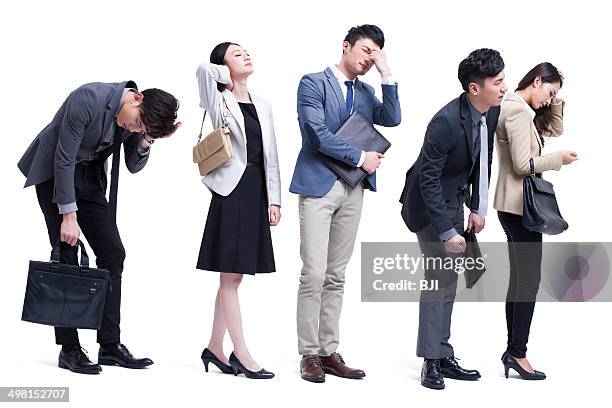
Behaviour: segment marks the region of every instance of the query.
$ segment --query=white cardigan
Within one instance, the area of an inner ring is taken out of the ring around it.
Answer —
[[[243,115],[236,99],[232,93],[227,89],[220,93],[217,88],[217,83],[228,83],[230,79],[230,74],[227,66],[203,63],[198,68],[196,73],[199,85],[200,107],[206,109],[215,129],[223,124],[221,105],[225,99],[229,112],[227,119],[227,125],[231,133],[232,151],[233,157],[202,178],[202,182],[210,189],[223,196],[229,195],[237,185],[246,168],[247,156],[246,135]],[[265,178],[269,205],[281,205],[281,193],[280,174],[271,107],[267,101],[251,94],[251,99],[255,107],[261,127],[264,162]]]

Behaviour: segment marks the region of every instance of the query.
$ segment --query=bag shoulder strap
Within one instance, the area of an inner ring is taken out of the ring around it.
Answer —
[[[530,173],[531,175],[535,175],[535,168],[533,158],[530,158],[529,161],[530,169]]]
[[[203,117],[200,130],[198,137],[198,143],[201,140],[205,119],[207,112],[205,109],[204,112]]]
[[[222,98],[221,111],[222,109],[223,125],[225,127],[227,127],[227,118],[229,113],[228,110],[227,104],[224,98]],[[198,137],[198,142],[201,140],[202,136],[203,128],[207,112],[205,108],[204,110],[203,117],[200,130]],[[212,120],[211,118],[211,122],[212,124]]]

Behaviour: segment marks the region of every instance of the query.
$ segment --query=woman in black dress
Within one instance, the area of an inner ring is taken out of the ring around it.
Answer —
[[[224,373],[244,374],[250,378],[272,378],[274,374],[265,370],[254,360],[246,346],[243,334],[237,290],[244,274],[268,273],[276,271],[270,229],[280,221],[280,180],[276,145],[270,107],[267,102],[249,93],[246,81],[253,71],[250,55],[236,43],[221,43],[213,49],[209,63],[204,63],[199,66],[197,73],[200,95],[200,106],[207,110],[216,129],[224,123],[231,131],[232,158],[205,176],[202,180],[212,193],[211,200],[197,265],[198,269],[220,272],[220,286],[216,298],[213,328],[210,342],[201,355],[207,371],[209,363],[213,363]],[[235,349],[227,360],[223,351],[223,340],[226,330],[230,335]]]

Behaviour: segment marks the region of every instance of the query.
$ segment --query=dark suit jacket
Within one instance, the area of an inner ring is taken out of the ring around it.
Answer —
[[[449,207],[456,207],[463,202],[473,211],[479,210],[479,184],[480,170],[479,165],[480,155],[472,156],[472,123],[466,92],[439,110],[429,123],[421,151],[415,163],[407,172],[405,184],[400,200],[403,205],[401,215],[411,232],[418,232],[429,224],[433,224],[434,230],[438,235],[453,228],[453,224],[446,213]],[[500,111],[500,107],[491,107],[487,115],[488,139],[488,176],[490,180],[494,136]]]
[[[330,190],[338,177],[325,162],[323,155],[332,157],[352,166],[357,166],[361,155],[361,150],[345,142],[334,134],[346,119],[344,97],[337,79],[329,67],[322,72],[305,75],[300,81],[297,100],[298,119],[302,140],[302,146],[297,159],[290,187],[290,192],[312,197],[322,197]],[[374,124],[389,127],[398,126],[401,120],[401,115],[397,84],[389,85],[382,84],[382,102],[376,97],[373,87],[356,79],[353,110],[358,112]],[[376,177],[374,172],[363,180],[364,187],[376,192]]]
[[[136,84],[131,81],[118,83],[89,83],[78,88],[69,95],[49,125],[44,128],[33,141],[19,162],[18,167],[27,179],[24,187],[39,184],[54,177],[55,189],[54,203],[62,204],[75,203],[74,175],[75,165],[112,145],[116,125],[114,119],[120,107],[123,91],[126,87],[136,89]],[[124,147],[126,165],[133,174],[144,167],[148,159],[148,155],[140,155],[137,148],[143,136],[142,132],[135,134],[120,129]]]

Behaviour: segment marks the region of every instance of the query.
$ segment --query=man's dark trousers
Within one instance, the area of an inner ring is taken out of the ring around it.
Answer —
[[[451,320],[457,284],[457,273],[452,269],[439,269],[435,262],[431,269],[426,268],[424,278],[431,284],[436,281],[439,289],[422,291],[419,304],[419,325],[417,343],[417,356],[428,359],[439,359],[454,356],[453,346],[449,343],[451,324]],[[443,242],[435,232],[431,223],[416,234],[422,252],[425,257],[435,259],[458,258],[463,255],[447,252]],[[460,201],[457,207],[453,206],[447,208],[447,215],[460,235],[464,229],[463,201]]]
[[[93,161],[78,163],[75,168],[75,176],[74,180],[77,208],[77,221],[82,232],[95,254],[97,266],[109,270],[111,283],[107,291],[101,328],[97,334],[97,343],[104,344],[120,342],[120,320],[121,278],[125,256],[125,252],[114,217],[111,213],[110,207],[105,194],[107,182],[103,158]],[[53,202],[54,180],[53,178],[35,186],[39,203],[45,218],[51,245],[55,247],[60,241],[60,230],[62,219],[62,215],[58,213],[58,205]],[[75,345],[79,343],[77,329],[55,327],[56,343],[62,345]],[[62,263],[78,265],[77,248],[62,242],[60,246],[60,259]]]

